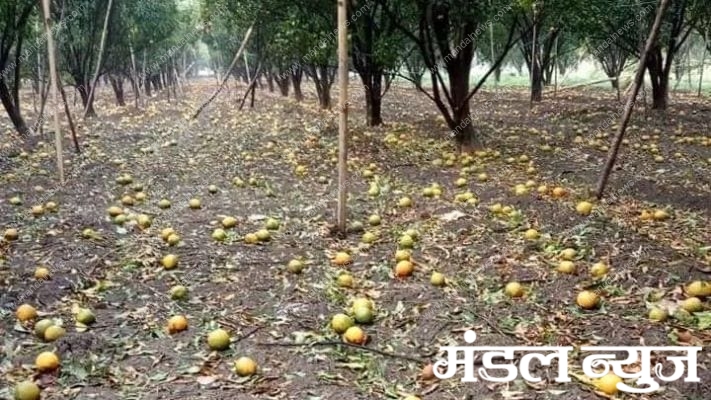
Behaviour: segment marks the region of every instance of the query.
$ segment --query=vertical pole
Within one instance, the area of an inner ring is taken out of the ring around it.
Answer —
[[[347,138],[348,106],[348,56],[347,9],[346,0],[337,0],[338,6],[338,40],[339,106],[340,110],[339,131],[338,182],[338,208],[337,212],[338,230],[342,233],[346,233],[347,213],[346,207],[347,195]]]
[[[532,45],[531,56],[531,64],[530,83],[531,91],[530,108],[533,108],[533,87],[535,78],[535,74],[537,73],[536,67],[537,63],[537,56],[536,54],[537,50],[536,46],[537,38],[537,32],[536,3],[534,2],[532,6],[533,18]]]
[[[62,144],[62,134],[60,130],[59,116],[60,110],[57,87],[58,83],[55,56],[53,34],[51,30],[50,9],[50,0],[42,0],[43,11],[44,15],[44,22],[47,38],[48,55],[51,83],[51,90],[55,108],[54,116],[55,143],[56,147],[57,169],[61,185],[65,183],[63,163]]]

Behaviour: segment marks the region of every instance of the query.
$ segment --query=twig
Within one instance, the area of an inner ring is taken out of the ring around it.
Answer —
[[[480,314],[476,313],[471,313],[475,316],[481,319],[489,325],[493,330],[502,335],[507,336],[515,336],[514,334],[509,332],[505,332],[489,319]]]
[[[389,357],[396,358],[419,363],[426,363],[426,361],[422,359],[388,352],[372,348],[354,344],[338,341],[318,341],[320,342],[306,343],[301,344],[299,343],[273,342],[269,342],[255,343],[259,346],[278,347],[305,347],[328,346],[344,346],[365,351],[370,352]]]

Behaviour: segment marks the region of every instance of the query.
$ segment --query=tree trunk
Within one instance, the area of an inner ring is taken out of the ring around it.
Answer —
[[[140,107],[139,106],[139,100],[140,96],[139,89],[139,83],[137,80],[137,72],[136,65],[135,56],[131,40],[129,42],[129,46],[131,61],[131,76],[130,81],[131,79],[132,88],[134,96],[134,103],[136,108]]]
[[[283,97],[288,97],[289,93],[289,79],[290,81],[289,75],[286,74],[280,71],[278,75],[274,78],[276,81],[277,85],[279,88],[280,92]]]
[[[456,132],[455,137],[460,148],[467,151],[476,145],[475,140],[475,133],[470,114],[470,106],[467,97],[469,93],[470,87],[469,83],[471,63],[458,63],[450,66],[448,70],[453,107],[452,108],[452,122],[450,128]]]
[[[613,89],[615,90],[619,90],[619,81],[617,77],[613,75],[613,76],[608,75],[608,78],[610,78],[610,82]]]
[[[121,77],[117,78],[109,74],[109,80],[115,94],[116,100],[118,105],[122,107],[126,105],[125,102],[123,86],[123,80]]]
[[[665,71],[663,66],[661,50],[658,46],[652,52],[648,53],[646,60],[646,67],[650,77],[652,88],[652,101],[653,99],[652,109],[657,110],[666,110],[668,103],[668,93],[670,69]]]
[[[382,71],[365,71],[365,75],[360,75],[364,82],[364,86],[366,102],[367,122],[369,126],[376,126],[381,125],[383,121],[382,118],[381,108],[382,100]]]
[[[299,67],[295,67],[297,68],[292,69],[291,75],[291,79],[294,91],[294,96],[296,100],[300,102],[304,99],[303,93],[301,89],[301,85],[303,73],[303,70]]]
[[[99,76],[103,63],[103,56],[111,12],[113,0],[109,0],[107,6],[103,27],[100,44],[96,68],[89,92],[88,102],[85,106],[84,118],[97,115],[93,109],[93,103],[95,95],[95,90]],[[88,110],[91,109],[91,112]]]
[[[336,74],[329,72],[327,66],[317,66],[311,65],[309,68],[309,72],[314,82],[316,89],[320,107],[322,109],[331,109],[331,102],[330,89]]]
[[[532,72],[531,97],[531,101],[536,102],[542,102],[543,84],[543,75],[540,67],[538,61],[535,61],[533,64],[531,74]]]
[[[152,96],[151,81],[150,77],[148,77],[144,75],[144,88],[147,97],[151,97]]]
[[[92,117],[97,116],[93,106],[93,102],[89,102],[88,82],[77,81],[75,76],[75,81],[80,85],[76,88],[79,93],[82,103],[85,110],[85,116]]]
[[[0,74],[0,100],[2,103],[16,130],[24,140],[29,135],[30,131],[23,117],[22,117],[20,108],[15,105],[13,101],[10,93],[6,85],[2,74]]]
[[[270,71],[266,73],[267,75],[267,83],[269,92],[273,93],[275,89],[274,86],[274,77],[272,72]]]

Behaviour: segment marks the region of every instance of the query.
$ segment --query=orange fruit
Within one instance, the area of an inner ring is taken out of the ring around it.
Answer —
[[[257,365],[255,361],[248,357],[240,357],[235,363],[234,368],[236,373],[240,376],[250,376],[256,373],[257,369]]]
[[[414,266],[413,265],[410,261],[404,260],[399,262],[398,262],[395,267],[395,275],[398,277],[404,277],[411,276],[414,270]]]
[[[55,353],[51,352],[43,352],[38,355],[36,359],[35,364],[36,368],[41,372],[47,372],[56,370],[59,366],[59,362],[60,362],[58,357]]]
[[[174,316],[169,319],[168,324],[168,333],[172,334],[175,333],[180,332],[187,329],[188,325],[187,319],[184,316],[180,315],[178,316]]]
[[[36,309],[32,306],[28,304],[22,304],[17,308],[16,313],[17,319],[23,322],[33,319],[37,317],[37,313]]]
[[[620,390],[616,387],[618,383],[622,382],[621,378],[612,373],[608,373],[608,374],[598,379],[595,383],[596,386],[599,390],[608,395],[612,395],[616,394]]]
[[[332,261],[335,265],[337,265],[341,266],[349,264],[352,262],[351,257],[348,253],[344,252],[337,252],[335,256]]]
[[[344,334],[343,338],[345,342],[355,344],[361,345],[365,343],[367,338],[364,332],[361,328],[356,326],[351,326],[353,327],[348,328]]]
[[[577,303],[581,308],[589,310],[593,309],[598,307],[600,299],[598,295],[594,292],[585,290],[579,293],[577,297]]]

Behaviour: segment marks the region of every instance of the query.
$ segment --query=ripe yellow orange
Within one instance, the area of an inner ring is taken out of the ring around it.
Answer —
[[[681,307],[689,313],[693,313],[701,311],[703,308],[703,304],[699,298],[697,297],[690,297],[681,302]]]
[[[168,270],[173,269],[177,266],[178,262],[178,256],[177,256],[173,254],[168,254],[162,258],[161,262],[164,267],[164,268]]]
[[[165,241],[167,241],[170,236],[176,234],[176,232],[173,228],[169,227],[168,228],[164,228],[161,232],[161,238]]]
[[[189,207],[192,209],[197,209],[201,208],[201,201],[198,199],[194,198],[189,200]]]
[[[352,262],[351,257],[348,253],[344,252],[337,252],[335,256],[332,261],[335,265],[337,265],[341,266],[349,264]]]
[[[354,283],[354,279],[353,278],[350,274],[344,273],[340,274],[337,278],[337,282],[340,287],[352,287]]]
[[[231,228],[235,226],[236,226],[237,222],[236,218],[230,216],[223,218],[223,220],[221,222],[222,226],[227,229]]]
[[[410,251],[402,249],[396,251],[395,258],[396,262],[398,262],[406,260],[410,260],[411,255]]]
[[[47,372],[56,370],[59,366],[59,357],[55,353],[51,352],[43,352],[38,355],[36,359],[35,364],[36,368],[41,372]]]
[[[234,368],[236,373],[240,376],[250,376],[255,374],[257,370],[257,365],[255,361],[248,357],[240,357],[235,363]]]
[[[566,274],[571,274],[575,273],[576,269],[576,268],[575,264],[571,261],[564,260],[559,263],[558,268],[558,272]]]
[[[398,262],[395,267],[395,275],[398,277],[406,277],[412,275],[414,268],[413,264],[409,261],[405,260]]]
[[[28,304],[22,304],[17,308],[16,313],[17,319],[23,322],[33,319],[37,317],[37,313],[36,309],[32,306]]]
[[[422,370],[420,376],[423,380],[431,380],[435,378],[433,364],[429,364],[425,365]]]
[[[533,229],[527,229],[529,230],[525,231],[524,236],[527,240],[535,240],[539,238],[540,236],[539,232],[537,230]]]
[[[249,233],[245,235],[244,238],[245,243],[250,244],[255,244],[259,242],[259,239],[257,235],[253,233]]]
[[[619,389],[617,388],[617,384],[622,382],[622,379],[616,375],[612,373],[608,373],[608,374],[598,379],[595,383],[596,386],[599,390],[608,395],[613,395],[618,393]]]
[[[581,215],[586,216],[590,214],[592,212],[593,206],[590,202],[584,201],[582,201],[576,205],[576,211]]]
[[[442,273],[438,272],[433,272],[431,276],[431,277],[430,281],[433,286],[444,286],[446,282],[445,277]]]
[[[42,280],[48,279],[50,277],[50,273],[48,269],[45,267],[37,267],[34,274],[35,279]]]
[[[578,252],[574,249],[570,248],[567,248],[562,251],[561,251],[560,255],[561,259],[571,261],[569,260],[573,260],[576,256]]]
[[[186,330],[188,326],[188,322],[186,318],[181,315],[177,315],[179,316],[174,316],[169,319],[167,328],[169,333],[171,334],[179,332]]]
[[[12,241],[17,240],[17,239],[19,235],[17,229],[11,228],[5,230],[3,237],[8,241]]]
[[[505,287],[505,293],[510,297],[515,298],[523,296],[524,292],[523,288],[521,284],[517,282],[509,282]]]
[[[690,296],[699,297],[707,297],[711,296],[711,283],[703,281],[695,281],[687,285],[685,289],[686,293]]]
[[[123,213],[123,211],[120,207],[114,206],[112,206],[107,209],[107,213],[112,217],[115,217]]]
[[[343,337],[344,341],[348,343],[361,345],[365,343],[367,339],[366,335],[362,329],[356,326],[352,326],[346,330]]]
[[[601,277],[607,274],[609,270],[609,266],[606,263],[602,262],[598,262],[592,266],[590,272],[593,277]]]
[[[566,196],[567,195],[567,191],[564,188],[560,187],[555,187],[552,192],[553,197],[557,198],[561,198]]]
[[[591,291],[586,290],[580,292],[577,297],[577,304],[582,308],[588,310],[596,308],[599,304],[600,299],[598,295]]]

